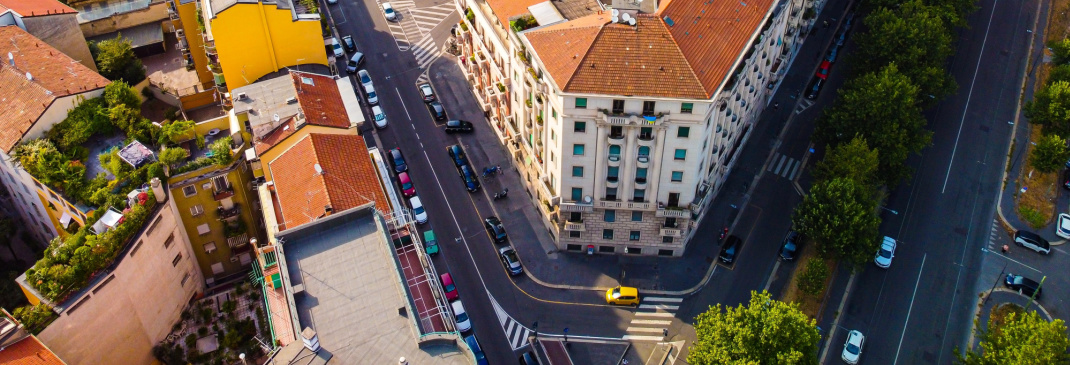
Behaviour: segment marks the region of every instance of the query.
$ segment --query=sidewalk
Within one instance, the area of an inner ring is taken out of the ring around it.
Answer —
[[[1028,307],[1030,311],[1036,311],[1044,319],[1048,321],[1052,321],[1052,316],[1037,302],[1029,303],[1029,297],[1004,289],[997,289],[988,293],[988,297],[978,309],[975,315],[977,319],[975,331],[982,331],[987,330],[990,315],[996,306],[1004,304],[1015,304],[1024,308]],[[969,342],[972,348],[978,346],[980,340],[976,337],[976,333],[972,333]]]

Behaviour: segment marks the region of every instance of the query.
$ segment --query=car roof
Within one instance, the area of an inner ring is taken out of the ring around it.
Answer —
[[[407,172],[402,172],[398,174],[398,178],[403,182],[411,182],[411,179]]]
[[[508,246],[507,246],[499,249],[499,252],[503,254],[511,251],[515,251],[512,247]]]
[[[451,284],[453,283],[452,276],[449,274],[451,273],[445,273],[440,275],[440,278],[444,283]]]
[[[1070,214],[1062,213],[1059,216],[1059,227],[1065,230],[1070,230]]]
[[[462,302],[459,300],[454,300],[454,301],[450,303],[455,312],[456,315],[458,311],[459,312],[462,313],[466,312],[464,309]]]
[[[409,197],[410,202],[414,207],[417,206],[422,206],[419,196],[414,196],[410,198]]]
[[[374,114],[382,114],[382,111],[380,106],[378,105],[374,105],[372,108]]]
[[[618,289],[622,296],[637,296],[638,294],[637,288],[633,287],[626,287],[620,286],[615,289]]]

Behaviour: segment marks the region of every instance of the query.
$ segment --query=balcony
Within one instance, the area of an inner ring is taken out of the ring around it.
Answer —
[[[561,202],[559,206],[562,212],[572,212],[589,213],[593,212],[593,204],[586,204],[579,202],[571,202],[567,201],[565,202]]]
[[[668,113],[660,112],[653,115],[642,115],[630,113],[626,113],[622,110],[616,110],[598,109],[597,117],[602,118],[604,122],[613,125],[643,125],[647,126],[660,124],[666,121],[669,115]]]
[[[610,154],[608,157],[608,166],[613,167],[619,167],[621,158],[619,154]]]
[[[225,209],[221,206],[217,207],[217,215],[220,220],[227,221],[232,220],[240,215],[241,210],[238,204],[234,204],[234,206],[230,209]]]
[[[624,139],[624,134],[622,133],[611,133],[607,135],[610,140],[615,140],[620,141]]]
[[[653,148],[654,144],[655,144],[654,139],[655,141],[654,134],[652,133],[650,134],[645,136],[641,134],[638,136],[637,141],[637,145],[640,146],[644,146]]]
[[[649,166],[650,159],[648,155],[639,155],[637,158],[637,162],[636,166],[640,168],[648,168]]]
[[[674,207],[670,207],[666,208],[658,208],[655,214],[656,217],[675,218],[681,218],[685,219],[689,218],[689,214],[687,210],[682,208]]]
[[[682,235],[682,231],[681,229],[669,228],[661,228],[660,231],[660,235],[662,236],[681,237]]]
[[[638,189],[641,189],[646,188],[647,184],[647,178],[643,177],[636,177],[634,181],[635,185],[634,187]]]
[[[234,191],[232,185],[228,183],[224,189],[218,189],[213,193],[213,197],[215,201],[220,201],[231,197],[234,195]]]
[[[621,209],[644,210],[649,210],[653,204],[649,202],[623,201],[617,200],[599,200],[594,206],[598,208],[609,209]]]
[[[585,231],[585,224],[581,222],[565,222],[564,229],[564,230],[569,231],[581,231],[579,232]]]
[[[619,178],[615,176],[610,176],[612,177],[607,177],[606,182],[606,187],[609,188],[617,188],[619,185]]]

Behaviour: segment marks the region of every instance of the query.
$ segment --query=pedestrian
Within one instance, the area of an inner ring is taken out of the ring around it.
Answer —
[[[1004,255],[1008,254],[1009,250],[1009,245],[1006,245],[1006,244],[1002,246],[1002,252]]]
[[[501,167],[502,166],[498,165],[495,167],[499,175],[503,174],[504,172],[501,168]]]
[[[779,108],[779,102],[775,102],[774,105],[774,110],[778,110]]]
[[[823,24],[824,28],[828,28],[829,27],[829,23],[826,19],[824,22],[823,20]]]

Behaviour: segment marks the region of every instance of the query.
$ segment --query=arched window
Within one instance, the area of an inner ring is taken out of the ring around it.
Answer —
[[[649,156],[650,151],[650,147],[646,146],[640,146],[638,150],[638,155],[642,157],[643,156]]]
[[[610,145],[609,148],[609,154],[612,155],[619,155],[621,150],[621,146],[617,145]]]

